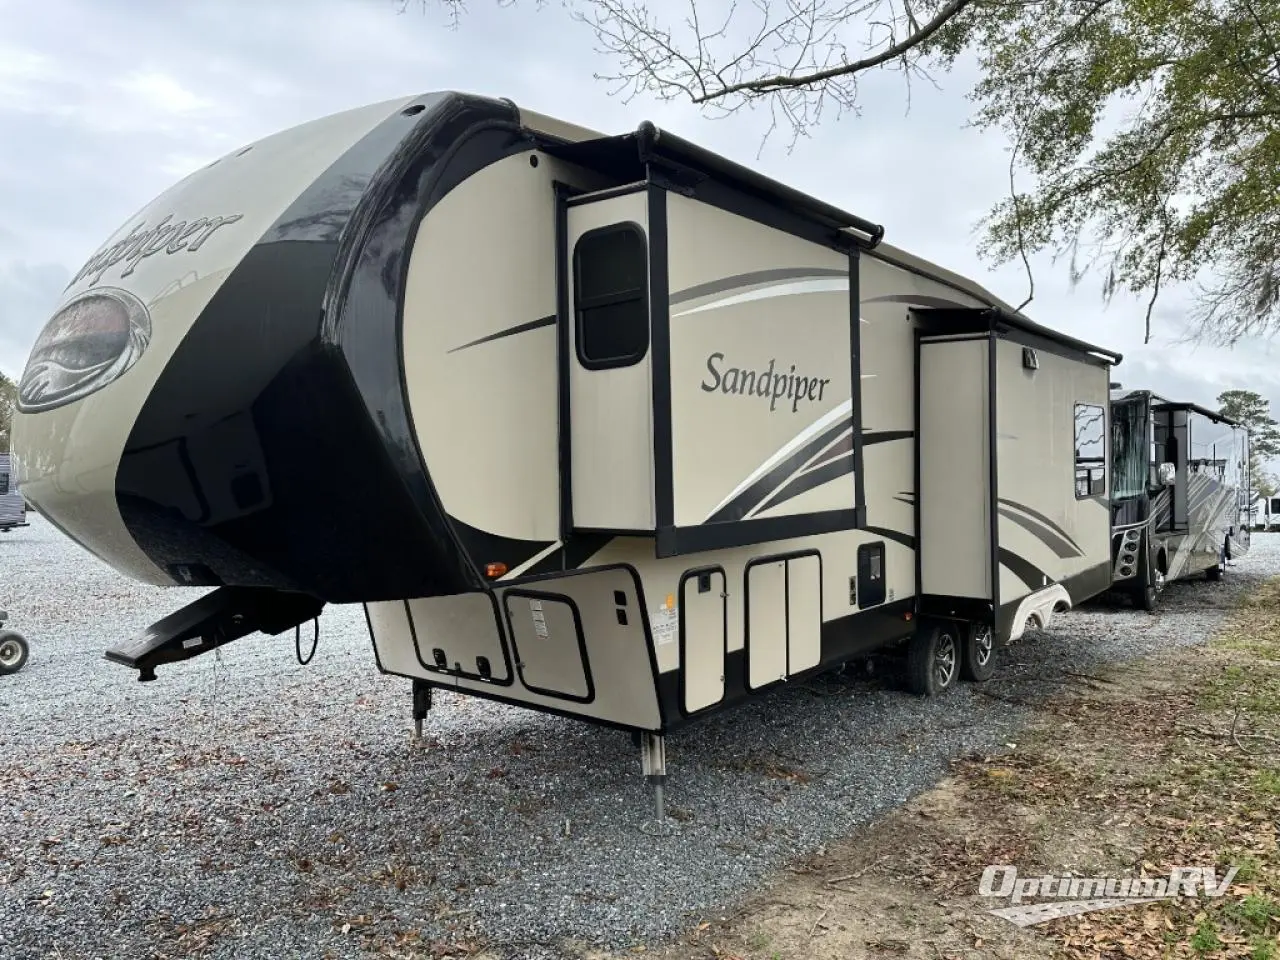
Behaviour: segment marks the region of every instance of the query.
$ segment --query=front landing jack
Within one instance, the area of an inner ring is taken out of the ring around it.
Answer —
[[[641,731],[640,739],[642,771],[647,780],[654,788],[657,821],[661,823],[665,819],[664,804],[664,786],[666,778],[665,747],[665,738],[661,735],[657,735]]]
[[[422,737],[423,723],[432,706],[432,687],[424,681],[415,678],[412,682],[412,716],[414,723],[414,731],[413,738],[415,742],[421,741]]]

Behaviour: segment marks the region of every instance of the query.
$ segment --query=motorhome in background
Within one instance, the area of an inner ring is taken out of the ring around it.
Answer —
[[[265,138],[194,173],[126,223],[77,275],[35,346],[21,384],[14,439],[30,469],[23,488],[43,515],[122,573],[145,582],[218,588],[107,655],[151,680],[157,665],[195,656],[256,630],[275,635],[314,618],[325,603],[363,603],[378,668],[413,680],[415,720],[422,721],[435,686],[637,732],[647,773],[661,774],[665,733],[892,643],[904,643],[911,687],[926,694],[991,674],[996,647],[1111,585],[1108,382],[1119,355],[1038,325],[972,281],[881,241],[884,229],[651,126],[611,137],[496,100],[444,92],[348,111]],[[77,379],[65,365],[97,329],[129,329],[113,362]],[[316,482],[315,466],[338,459],[362,466],[337,488]]]
[[[11,455],[7,453],[0,453],[0,532],[7,532],[17,527],[28,526],[25,500],[19,489],[11,467]]]
[[[1170,401],[1147,390],[1115,390],[1111,402],[1113,425],[1112,547],[1114,589],[1129,593],[1140,606],[1153,610],[1166,583],[1202,573],[1215,580],[1222,576],[1229,560],[1243,556],[1249,548],[1250,532],[1245,505],[1252,501],[1248,478],[1249,438],[1247,429],[1220,414],[1192,404]]]
[[[1250,517],[1250,524],[1253,529],[1264,531],[1280,530],[1280,496],[1260,497],[1253,501]]]

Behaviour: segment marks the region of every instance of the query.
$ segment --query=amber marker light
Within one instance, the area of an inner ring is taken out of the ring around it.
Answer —
[[[501,562],[490,562],[485,565],[485,572],[486,576],[492,579],[500,577],[507,573],[508,568],[506,564]]]

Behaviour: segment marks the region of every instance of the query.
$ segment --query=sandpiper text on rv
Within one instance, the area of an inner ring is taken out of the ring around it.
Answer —
[[[71,286],[93,273],[90,284],[96,284],[109,268],[123,260],[128,260],[127,266],[120,273],[121,277],[129,276],[142,260],[161,252],[172,255],[185,248],[189,253],[198,250],[218,228],[240,221],[244,215],[206,217],[170,224],[171,213],[150,229],[144,229],[145,222],[137,224],[124,238],[90,258],[67,286]]]
[[[820,401],[826,385],[830,383],[830,379],[796,375],[794,363],[787,373],[774,373],[776,360],[771,357],[766,368],[759,371],[729,367],[723,374],[716,365],[724,360],[724,353],[715,352],[707,358],[707,367],[713,379],[710,383],[704,380],[701,384],[702,391],[711,392],[720,391],[727,394],[754,396],[770,399],[770,411],[775,410],[777,401],[783,399],[792,401],[792,412],[796,412],[801,401]]]

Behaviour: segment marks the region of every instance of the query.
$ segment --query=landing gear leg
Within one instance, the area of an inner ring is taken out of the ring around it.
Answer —
[[[666,778],[665,749],[665,737],[642,731],[640,738],[642,771],[648,782],[653,785],[656,810],[656,818],[660,825],[665,818],[664,805],[664,786]]]
[[[415,678],[412,682],[412,695],[413,699],[412,714],[414,725],[414,733],[413,738],[414,742],[419,742],[422,738],[423,723],[432,705],[432,687],[424,681]]]

